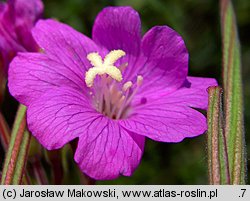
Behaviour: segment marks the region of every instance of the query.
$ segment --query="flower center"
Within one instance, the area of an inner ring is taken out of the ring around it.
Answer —
[[[89,60],[93,67],[89,68],[85,75],[85,82],[87,86],[91,89],[89,94],[93,100],[94,105],[97,110],[107,116],[113,119],[122,119],[126,118],[130,114],[131,108],[131,103],[133,98],[137,92],[143,81],[143,77],[139,75],[137,78],[136,83],[129,81],[121,85],[122,78],[123,80],[122,74],[127,66],[127,62],[119,66],[120,67],[115,66],[115,62],[122,57],[125,56],[125,52],[121,50],[113,50],[107,54],[103,60],[101,56],[97,52],[89,53],[86,58]],[[96,76],[99,75],[99,77]]]

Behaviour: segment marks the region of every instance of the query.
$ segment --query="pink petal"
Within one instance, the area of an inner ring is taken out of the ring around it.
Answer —
[[[120,124],[125,128],[138,134],[146,136],[156,141],[171,142],[178,142],[187,137],[194,137],[204,133],[207,129],[206,118],[199,112],[194,109],[190,108],[191,107],[202,109],[206,109],[208,104],[208,95],[207,88],[210,86],[216,86],[217,84],[216,80],[211,78],[203,78],[189,77],[181,88],[171,93],[167,94],[155,92],[150,95],[144,96],[138,95],[135,97],[133,114],[127,119],[121,120]],[[140,103],[143,97],[145,104]],[[155,89],[152,86],[152,91]]]
[[[38,99],[31,104],[28,108],[27,112],[27,116],[28,128],[41,144],[46,148],[50,150],[60,148],[67,143],[75,138],[85,134],[87,132],[88,126],[91,122],[103,115],[98,113],[91,107],[83,93],[77,90],[70,88],[63,87],[61,88],[57,88],[54,90],[50,90]]]
[[[34,24],[38,19],[42,17],[43,10],[44,8],[43,4],[41,0],[8,0],[8,3],[11,9],[12,18],[13,17],[15,17],[15,25],[18,26],[26,26],[30,28],[32,28]]]
[[[8,66],[10,62],[16,54],[17,51],[26,51],[25,47],[22,46],[18,40],[15,30],[15,22],[13,18],[11,9],[9,4],[1,2],[0,5],[0,61],[2,69],[0,70],[4,70],[5,75],[7,75],[8,67]]]
[[[201,113],[189,107],[206,109],[208,104],[208,95],[207,88],[210,86],[216,86],[217,84],[216,80],[211,78],[201,78],[189,77],[182,87],[175,91],[169,94],[156,93],[144,97],[146,103],[138,106],[139,100],[143,97],[139,95],[134,103],[135,108],[131,117],[120,122],[123,127],[134,132],[148,137],[156,141],[171,142],[178,142],[187,137],[194,137],[204,133],[207,129],[206,118]]]
[[[212,86],[216,86],[218,85],[216,80],[212,78],[191,77],[188,77],[187,82],[179,89],[172,93],[167,96],[167,100],[169,104],[171,102],[177,104],[175,105],[179,105],[179,104],[188,106],[201,109],[207,109],[208,103],[208,93],[207,91],[208,87]]]
[[[15,97],[18,101],[27,106],[33,101],[49,90],[55,87],[65,86],[69,86],[75,88],[83,90],[85,85],[84,78],[84,74],[83,70],[80,70],[76,65],[68,66],[59,60],[49,57],[45,54],[37,53],[19,53],[10,64],[8,76],[8,85],[10,93]]]
[[[91,65],[86,57],[88,53],[98,51],[98,48],[93,41],[68,26],[53,20],[40,20],[37,24],[33,31],[33,35],[40,46],[44,49],[45,53],[23,53],[18,55],[11,64],[9,70],[9,87],[11,94],[17,98],[22,103],[26,105],[30,104],[30,102],[40,96],[48,90],[56,86],[70,86],[82,89],[86,88],[84,78],[86,69],[90,67]]]
[[[126,56],[118,61],[118,66],[123,63],[128,63],[128,67],[126,69],[124,76],[126,81],[127,75],[134,71],[134,65],[140,53],[141,33],[141,23],[139,15],[135,10],[130,7],[107,7],[102,10],[98,15],[95,20],[93,31],[93,40],[98,44],[108,49],[109,51],[112,50],[120,49],[126,52]]]
[[[88,175],[93,178],[97,180],[106,180],[113,179],[117,178],[120,174],[126,176],[130,176],[138,165],[141,159],[143,153],[144,145],[144,136],[137,135],[120,127],[118,123],[114,121],[102,118],[99,118],[88,127],[85,134],[80,137],[75,155],[75,160],[79,165],[81,170]]]
[[[99,52],[102,56],[102,52],[92,40],[65,24],[59,22],[55,20],[49,20],[39,20],[32,32],[35,39],[38,44],[45,52],[50,58],[70,68],[73,66],[74,68],[78,68],[78,72],[84,72],[91,66],[87,58],[87,54],[91,52]]]
[[[23,47],[15,41],[12,39],[10,35],[8,35],[4,29],[3,30],[0,22],[0,60],[2,71],[3,69],[6,76],[8,72],[8,70],[9,64],[15,55],[16,55],[17,51],[26,51],[24,47]]]
[[[206,119],[204,115],[197,111],[193,109],[186,106],[180,105],[170,102],[170,103],[162,101],[163,100],[159,99],[153,102],[147,103],[139,108],[135,108],[132,115],[127,119],[120,121],[120,125],[126,129],[132,131],[136,133],[150,138],[157,141],[168,142],[178,142],[182,141],[185,137],[194,137],[204,133],[207,128]]]
[[[183,40],[179,34],[170,28],[166,26],[155,26],[145,34],[142,40],[142,56],[144,57],[139,65],[138,73],[144,77],[144,81],[141,89],[141,93],[154,93],[156,89],[159,90],[170,91],[174,91],[182,85],[186,78],[188,70],[188,53],[185,45]]]
[[[37,21],[39,19],[42,17],[43,9],[43,4],[41,0],[28,0],[30,1],[24,0],[10,0],[11,15],[16,17],[15,18],[15,24],[14,26],[16,34],[20,44],[22,44],[27,50],[28,51],[37,51],[38,48],[31,34],[31,30]]]

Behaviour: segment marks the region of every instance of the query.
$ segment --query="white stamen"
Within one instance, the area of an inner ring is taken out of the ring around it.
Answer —
[[[129,82],[126,82],[123,86],[122,90],[125,92],[130,88],[132,87],[133,83],[131,81],[127,81]]]
[[[121,91],[117,91],[113,93],[115,94],[112,95],[111,103],[114,104],[121,98],[122,94],[122,92]]]
[[[118,112],[117,116],[118,120],[120,118],[122,114],[122,110],[128,106],[131,102],[135,95],[138,91],[139,87],[141,86],[143,81],[143,77],[141,75],[137,76],[137,85],[135,89],[133,91],[131,95],[130,93],[129,97],[127,92],[126,99],[123,104],[122,107]]]
[[[125,99],[125,98],[124,94],[120,99],[117,105],[118,108],[120,108],[123,103]]]
[[[137,77],[137,86],[141,86],[143,81],[143,77],[140,75],[138,76]]]

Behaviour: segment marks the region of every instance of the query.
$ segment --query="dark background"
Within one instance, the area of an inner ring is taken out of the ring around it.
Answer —
[[[140,13],[143,27],[143,33],[155,25],[167,25],[171,27],[181,34],[184,39],[190,54],[190,62],[189,75],[205,77],[215,77],[221,85],[221,46],[220,25],[218,0],[119,0],[44,0],[45,8],[45,18],[55,18],[70,25],[76,29],[91,37],[91,33],[92,27],[95,17],[101,9],[107,6],[130,5]],[[121,177],[117,180],[96,182],[99,184],[207,184],[207,178],[206,138],[206,134],[199,137],[191,139],[186,139],[182,142],[177,144],[163,143],[147,140],[145,152],[140,165],[132,177]],[[236,11],[239,33],[242,46],[243,75],[244,89],[245,114],[246,136],[246,141],[249,142],[250,122],[250,39],[250,0],[238,0],[233,1]],[[68,165],[70,175],[67,183],[73,183],[76,178],[73,167]],[[248,154],[250,150],[248,145]]]

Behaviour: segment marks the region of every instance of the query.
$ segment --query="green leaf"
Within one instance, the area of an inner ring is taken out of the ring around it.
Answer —
[[[244,129],[243,110],[242,80],[241,70],[241,66],[240,43],[238,37],[237,27],[236,22],[233,6],[230,0],[221,0],[221,17],[223,56],[223,78],[224,100],[225,126],[225,134],[227,145],[229,162],[229,166],[232,184],[245,184],[246,172],[246,157]]]
[[[7,185],[12,184],[21,184],[24,170],[26,164],[29,147],[30,138],[30,134],[29,133],[26,129],[26,107],[22,105],[20,105],[17,113],[13,128],[11,135],[9,147],[6,156],[4,164],[4,168],[3,171],[1,184]]]
[[[209,183],[216,185],[220,184],[230,184],[230,178],[228,161],[227,148],[223,128],[222,122],[223,122],[222,108],[221,95],[221,91],[222,91],[220,87],[211,87],[208,89],[209,95],[209,105],[207,113],[208,127],[207,138],[208,150],[208,161]]]

